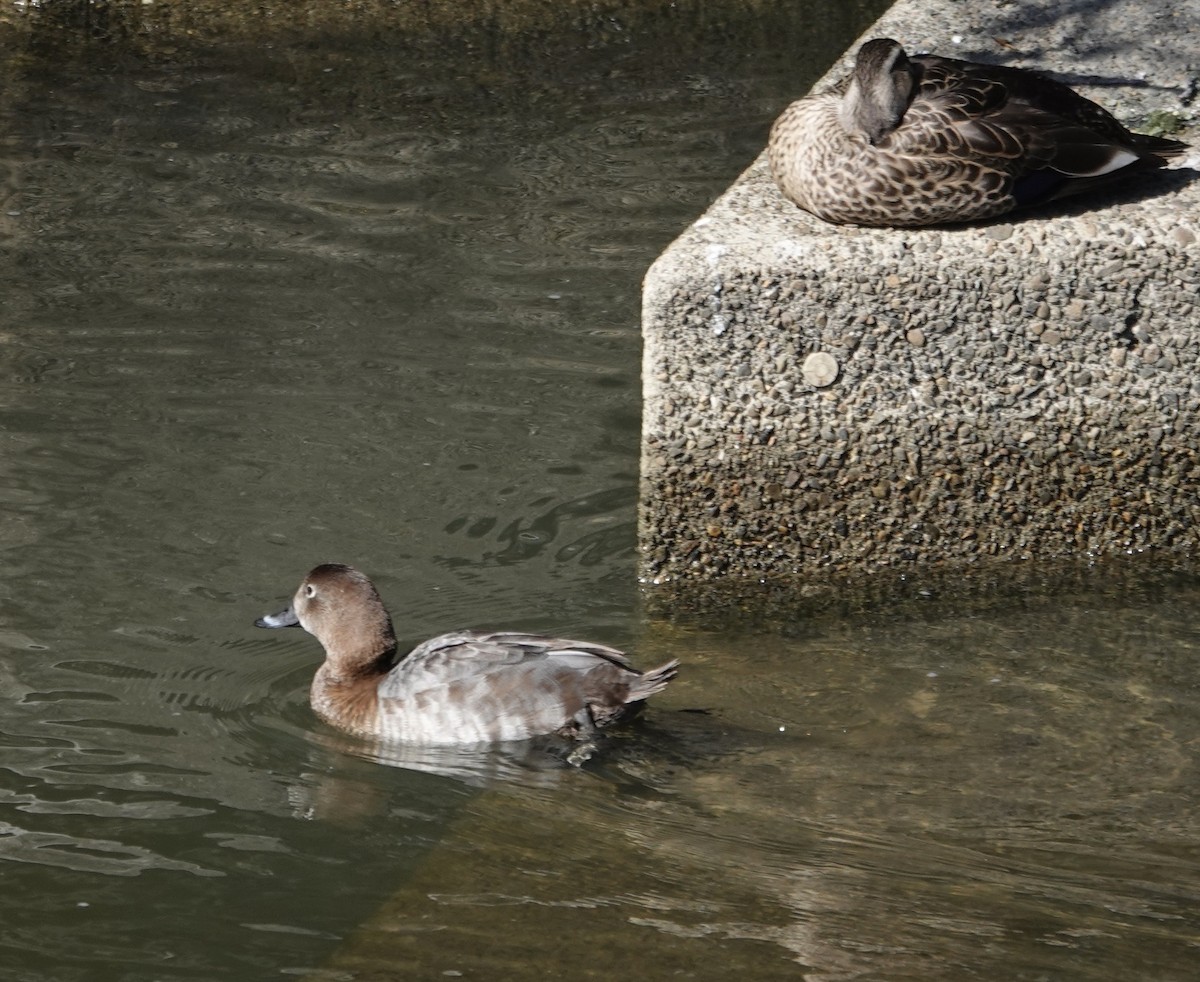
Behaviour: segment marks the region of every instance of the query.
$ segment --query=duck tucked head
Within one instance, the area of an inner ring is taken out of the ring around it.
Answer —
[[[1161,168],[1188,148],[1179,141],[1132,132],[1106,110],[1063,84],[1035,71],[921,54],[908,56],[897,41],[881,37],[862,44],[848,79],[790,104],[772,127],[768,148],[770,170],[785,197],[825,221],[872,226],[914,227],[986,220],[1016,209],[1033,207]]]
[[[848,134],[861,133],[873,145],[899,125],[911,101],[916,83],[915,69],[901,45],[893,39],[879,38],[864,43],[859,49],[854,70],[842,102],[840,122]]]

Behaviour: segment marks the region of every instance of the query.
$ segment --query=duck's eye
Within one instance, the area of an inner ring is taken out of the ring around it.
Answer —
[[[307,584],[305,587],[305,594],[306,598],[311,599],[315,597],[317,592],[315,588],[312,584]]]

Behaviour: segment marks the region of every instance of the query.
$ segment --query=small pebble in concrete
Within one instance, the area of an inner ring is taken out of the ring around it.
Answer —
[[[802,367],[802,373],[806,382],[817,388],[824,388],[833,384],[837,379],[840,371],[840,367],[837,360],[827,352],[814,352],[806,357]]]

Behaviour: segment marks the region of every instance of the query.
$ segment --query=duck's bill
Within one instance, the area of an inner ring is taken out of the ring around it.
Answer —
[[[262,628],[280,628],[300,625],[293,607],[289,607],[276,614],[263,616],[255,621],[255,626]]]

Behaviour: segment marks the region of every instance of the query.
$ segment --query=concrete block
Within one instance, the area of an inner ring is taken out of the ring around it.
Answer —
[[[923,583],[941,591],[974,579],[1038,575],[1150,552],[1168,564],[1200,553],[1200,157],[1194,152],[1173,169],[1057,208],[973,228],[897,230],[830,226],[805,214],[778,194],[762,156],[650,268],[644,284],[644,402],[640,526],[643,578],[666,588],[662,603],[696,583],[769,584],[804,602],[821,606],[845,591],[882,595]],[[1049,70],[1138,129],[1153,109],[1193,118],[1196,51],[1157,43],[1167,20],[1176,39],[1200,38],[1200,11],[1151,0],[1132,11],[1051,14],[1030,1],[999,9],[983,2],[902,0],[862,37],[896,36],[908,49]],[[844,74],[852,50],[820,85]],[[1177,137],[1196,144],[1195,122]],[[952,36],[952,20],[972,31]]]

